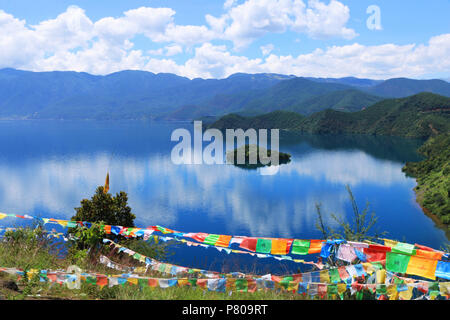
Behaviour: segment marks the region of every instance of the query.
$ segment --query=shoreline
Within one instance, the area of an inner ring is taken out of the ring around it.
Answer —
[[[443,231],[444,231],[446,237],[449,242],[450,240],[450,226],[447,225],[442,222],[436,214],[434,214],[428,209],[423,206],[421,202],[423,194],[423,192],[416,189],[418,184],[413,188],[414,194],[415,192],[416,197],[415,201],[420,207],[425,215],[431,219],[435,224],[435,226]],[[416,178],[416,182],[417,184],[417,180]]]

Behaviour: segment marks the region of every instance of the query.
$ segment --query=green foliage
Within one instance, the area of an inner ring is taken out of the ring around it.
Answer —
[[[385,232],[379,233],[375,232],[373,236],[370,234],[376,225],[378,218],[373,211],[369,213],[369,206],[368,202],[362,212],[359,209],[350,187],[347,184],[346,189],[347,189],[352,206],[353,212],[353,219],[349,222],[340,218],[332,212],[331,217],[338,225],[340,229],[334,229],[324,224],[323,215],[321,211],[320,204],[316,204],[316,212],[318,216],[318,221],[316,221],[316,228],[322,232],[324,239],[334,238],[335,239],[344,239],[350,241],[359,241],[376,239],[385,234]]]
[[[301,121],[305,118],[298,113],[286,111],[275,111],[270,113],[253,117],[247,117],[235,114],[231,114],[224,116],[209,126],[209,127],[216,128],[220,130],[235,128],[240,128],[244,130],[249,128],[260,129],[270,129],[275,128],[282,129],[286,129],[294,127]]]
[[[86,249],[93,248],[97,246],[102,243],[102,240],[106,235],[102,224],[98,223],[93,223],[89,228],[85,226],[79,226],[76,228],[71,228],[70,232],[74,240],[72,240],[78,249]]]
[[[13,231],[6,231],[4,237],[0,243],[0,259],[3,267],[16,267],[26,269],[34,268],[39,269],[57,268],[60,264],[57,255],[59,248],[48,239],[42,228],[38,226],[37,228],[19,228]]]
[[[134,223],[135,215],[131,212],[131,208],[127,204],[128,198],[126,193],[122,191],[113,196],[109,193],[104,193],[104,187],[99,186],[91,199],[83,199],[81,202],[81,207],[75,208],[77,214],[70,219],[77,221],[85,221],[94,223],[90,228],[84,226],[75,228],[69,228],[68,232],[76,238],[75,243],[77,249],[84,249],[97,247],[105,236],[102,226],[106,224],[111,225],[116,225],[128,227],[134,227]]]
[[[134,219],[137,217],[131,212],[131,208],[127,204],[128,198],[127,193],[122,191],[113,196],[109,193],[104,193],[104,186],[99,186],[91,199],[83,199],[81,202],[81,207],[75,208],[77,214],[70,219],[77,221],[100,222],[110,225],[117,225],[129,227],[134,227]]]
[[[403,169],[406,174],[416,178],[418,184],[415,190],[417,194],[417,200],[428,212],[435,215],[445,224],[450,225],[450,132],[431,138],[422,146],[417,150],[427,158],[419,162],[407,162]]]

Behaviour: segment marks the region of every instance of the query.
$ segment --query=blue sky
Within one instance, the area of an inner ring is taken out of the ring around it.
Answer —
[[[418,78],[450,78],[450,4],[450,0],[416,1],[396,0],[236,0],[191,0],[187,1],[159,0],[111,0],[81,1],[51,0],[28,1],[20,0],[10,1],[0,0],[0,45],[8,49],[0,55],[0,67],[10,67],[37,71],[52,70],[71,70],[102,74],[128,69],[137,69],[155,72],[173,72],[187,77],[222,78],[236,72],[264,72],[287,73],[308,76],[355,76],[381,79],[402,76]],[[370,15],[365,12],[370,5],[378,5],[381,15],[381,30],[370,30],[365,23]]]

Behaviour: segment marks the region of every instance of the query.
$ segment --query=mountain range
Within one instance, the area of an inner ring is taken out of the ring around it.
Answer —
[[[123,71],[103,76],[74,72],[34,72],[11,69],[0,69],[0,118],[5,119],[147,119],[190,120],[208,117],[215,119],[230,113],[248,116],[254,116],[278,110],[290,111],[306,116],[328,109],[346,112],[352,112],[364,109],[386,98],[400,98],[426,91],[450,97],[450,83],[442,80],[416,80],[403,78],[384,80],[359,79],[351,77],[343,78],[304,78],[291,75],[269,74],[254,74],[236,73],[224,79],[190,79],[167,73],[156,74],[143,71]]]
[[[246,117],[234,114],[230,114],[222,117],[217,121],[209,125],[210,128],[226,129],[237,128],[247,129],[252,128],[258,129],[265,128],[269,129],[276,128],[294,131],[325,134],[348,133],[383,135],[401,136],[415,138],[424,138],[444,133],[450,132],[450,98],[425,92],[404,98],[385,99],[363,110],[355,112],[345,112],[329,109],[317,112],[309,116],[303,116],[297,113],[286,111],[275,111],[267,114],[250,117]]]

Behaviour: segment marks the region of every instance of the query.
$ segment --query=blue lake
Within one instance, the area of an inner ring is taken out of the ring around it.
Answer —
[[[110,191],[114,193],[122,190],[128,193],[130,206],[137,217],[136,226],[143,227],[157,224],[181,231],[239,235],[293,238],[320,238],[321,234],[316,228],[316,203],[321,203],[326,222],[335,227],[329,214],[334,213],[343,219],[352,219],[352,210],[345,184],[350,185],[361,211],[369,201],[371,209],[378,215],[378,230],[389,232],[385,237],[439,248],[448,241],[446,234],[423,212],[416,202],[414,192],[415,180],[405,176],[401,169],[405,162],[420,159],[415,151],[421,141],[389,137],[359,136],[281,135],[280,150],[292,154],[292,162],[282,165],[276,175],[261,175],[259,170],[246,170],[229,165],[174,165],[171,160],[171,150],[176,143],[170,140],[172,131],[183,126],[192,132],[192,123],[182,123],[123,121],[0,121],[0,212],[69,219],[82,198],[90,198],[98,186],[104,183],[106,172],[110,171]],[[294,270],[298,264],[218,252],[218,250],[180,246],[167,261],[186,266],[216,270],[256,269],[262,272],[285,269]],[[12,226],[22,224],[21,219],[6,218],[0,221],[0,226]]]

